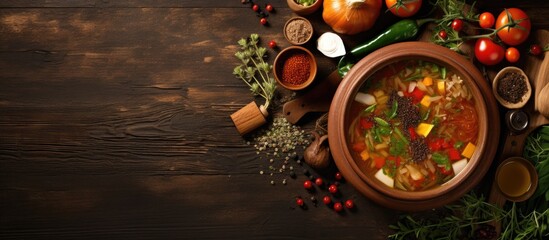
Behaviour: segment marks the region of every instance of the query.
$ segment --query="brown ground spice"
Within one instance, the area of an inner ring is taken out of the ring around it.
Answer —
[[[497,87],[497,91],[500,96],[505,100],[511,103],[519,103],[522,98],[527,91],[527,87],[524,76],[518,73],[510,72],[504,74],[502,78],[501,78]]]
[[[290,22],[289,22],[285,30],[286,32],[286,36],[288,37],[289,41],[299,44],[304,43],[309,38],[313,31],[310,25],[304,20],[300,19],[296,19]]]

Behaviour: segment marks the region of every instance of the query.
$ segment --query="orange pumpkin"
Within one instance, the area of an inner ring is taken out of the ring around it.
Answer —
[[[373,26],[379,16],[382,4],[382,0],[324,0],[323,5],[323,11],[322,15],[324,20],[334,31],[338,33],[351,35],[368,30]]]

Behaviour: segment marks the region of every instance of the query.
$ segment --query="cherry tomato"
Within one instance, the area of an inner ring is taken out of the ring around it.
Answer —
[[[505,53],[505,57],[508,62],[513,63],[517,62],[518,61],[520,57],[520,53],[519,50],[513,47],[509,47],[506,51]]]
[[[497,44],[488,38],[480,38],[476,41],[475,48],[475,56],[482,64],[487,65],[494,65],[499,63],[504,58],[505,52],[502,46]]]
[[[330,193],[334,194],[338,192],[338,189],[336,185],[335,184],[331,184],[333,185],[330,185],[328,189]]]
[[[337,202],[333,204],[335,205],[333,206],[335,211],[337,212],[341,212],[343,210],[343,206],[341,202]]]
[[[440,30],[438,34],[439,37],[444,40],[447,39],[447,32],[444,30]]]
[[[304,200],[302,198],[298,197],[296,199],[296,204],[301,207],[304,205]]]
[[[277,47],[277,43],[273,40],[271,40],[268,44],[271,49],[273,49]]]
[[[256,12],[259,11],[259,6],[256,4],[255,3],[252,7],[252,10]]]
[[[345,201],[345,206],[347,209],[351,209],[354,208],[354,204],[353,200],[350,199]]]
[[[395,15],[399,17],[404,18],[412,16],[418,12],[421,7],[422,3],[422,0],[385,0],[386,5],[389,10]]]
[[[313,184],[310,180],[306,180],[303,185],[305,189],[310,189],[312,188],[312,184]]]
[[[323,199],[323,203],[327,205],[331,204],[332,201],[330,197],[328,196],[324,196]]]
[[[536,56],[541,54],[542,53],[542,49],[540,45],[536,44],[533,44],[530,46],[529,53]]]
[[[343,177],[342,176],[340,172],[337,172],[335,175],[335,179],[338,180],[342,180]]]
[[[518,45],[525,41],[528,37],[531,29],[531,24],[530,20],[528,16],[525,12],[520,9],[516,8],[510,8],[501,12],[497,19],[496,24],[496,29],[504,28],[497,32],[498,37],[505,43],[509,45],[514,46]],[[512,20],[517,26],[510,26],[504,27],[505,25],[510,23]]]
[[[273,6],[271,4],[267,4],[265,7],[266,11],[271,12],[274,10]]]
[[[454,19],[452,22],[452,29],[458,32],[462,30],[463,28],[463,21],[460,19]]]
[[[489,12],[483,12],[479,17],[479,25],[483,28],[490,28],[494,25],[495,21],[495,18],[493,14]]]
[[[260,22],[262,25],[266,25],[268,23],[266,18],[262,18],[261,17]]]
[[[323,184],[323,179],[321,178],[316,178],[315,183],[317,186],[322,186]]]

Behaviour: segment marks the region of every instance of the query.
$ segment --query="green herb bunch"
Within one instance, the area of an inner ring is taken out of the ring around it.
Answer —
[[[528,200],[523,208],[527,210],[536,209],[541,210],[549,208],[549,125],[544,125],[531,134],[527,137],[523,153],[524,157],[533,163],[538,173],[538,186],[533,196]]]
[[[443,216],[439,216],[432,218],[416,219],[409,215],[404,216],[398,221],[396,225],[390,225],[391,230],[392,228],[396,232],[388,237],[390,239],[460,239],[495,239],[495,229],[489,223],[496,221],[500,221],[502,225],[501,233],[498,239],[545,239],[549,236],[549,210],[547,209],[541,212],[535,210],[524,214],[514,202],[508,211],[487,202],[483,197],[470,193],[461,198],[460,204],[446,206],[447,210]]]
[[[267,49],[263,47],[258,47],[259,39],[259,34],[251,34],[249,38],[243,38],[238,41],[238,45],[240,46],[240,51],[236,52],[235,55],[242,63],[234,68],[233,73],[236,77],[241,79],[249,86],[251,91],[254,96],[260,96],[265,99],[265,104],[261,106],[267,110],[275,94],[276,87],[276,83],[271,74],[273,66],[266,62],[265,59],[267,56]]]

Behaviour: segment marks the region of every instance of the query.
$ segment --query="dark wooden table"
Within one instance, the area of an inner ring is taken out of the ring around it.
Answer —
[[[290,45],[282,35],[282,25],[293,15],[283,0],[271,0],[277,11],[269,16],[270,27],[263,27],[250,7],[237,1],[143,0],[19,1],[0,1],[0,239],[103,239],[372,239],[384,239],[390,232],[388,225],[396,221],[400,213],[374,204],[343,182],[340,186],[341,200],[354,199],[357,209],[339,214],[321,204],[315,208],[307,198],[308,210],[295,207],[294,196],[323,196],[325,189],[309,194],[301,185],[307,177],[299,171],[296,180],[289,178],[286,186],[280,182],[284,174],[272,176],[258,174],[269,165],[236,131],[228,115],[253,100],[246,86],[231,74],[237,62],[233,55],[237,49],[236,40],[258,32],[263,41],[276,40],[281,49]],[[478,8],[498,13],[504,7],[521,7],[530,15],[535,29],[549,29],[549,2],[524,0],[482,2]],[[368,33],[343,37],[349,48],[372,36],[397,19],[384,12],[379,23]],[[335,69],[335,61],[324,57],[310,45],[321,67],[319,75],[324,76]],[[308,18],[312,21],[317,35],[330,30],[318,12]],[[310,171],[314,175],[333,180],[333,171],[321,172]],[[315,115],[301,124],[305,131],[312,130]],[[269,51],[271,63],[277,51]],[[297,171],[308,167],[296,165]],[[274,179],[277,185],[268,184]]]

